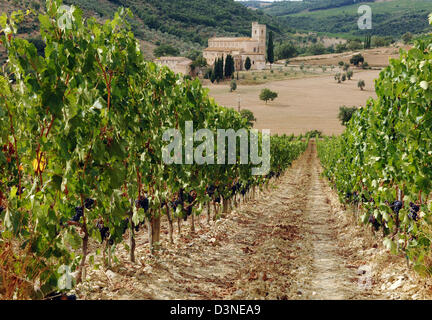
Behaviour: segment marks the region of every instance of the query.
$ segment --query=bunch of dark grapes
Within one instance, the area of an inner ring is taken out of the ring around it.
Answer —
[[[377,231],[378,231],[381,225],[380,224],[373,215],[370,215],[369,220],[369,224],[370,222],[373,226],[376,232]]]
[[[98,229],[100,233],[101,237],[101,243],[106,239],[108,239],[110,235],[109,228],[104,226],[102,222],[97,222],[96,226]]]
[[[127,231],[129,222],[129,218],[125,218],[122,222],[121,227],[122,225],[122,234],[123,234]]]
[[[85,199],[84,204],[85,208],[90,210],[91,209],[92,209],[95,203],[95,200],[90,198],[86,198],[88,199]]]
[[[399,213],[403,206],[403,203],[400,201],[397,200],[395,201],[394,202],[390,204],[390,207],[396,215],[397,218],[399,215]]]
[[[239,186],[239,185],[240,184],[236,183],[232,185],[231,190],[231,195],[233,196],[237,193]]]
[[[214,202],[219,203],[221,202],[221,196],[219,195],[215,198]]]
[[[279,170],[276,174],[276,178],[279,178],[281,174],[281,173]]]
[[[17,190],[16,195],[20,195],[23,194],[25,187],[21,187],[21,189],[20,191],[18,184],[16,187]]]
[[[206,188],[206,192],[210,197],[215,193],[216,187],[213,185],[211,185]]]
[[[135,204],[137,208],[138,209],[142,208],[146,212],[148,211],[149,207],[149,201],[147,197],[145,197],[141,196],[138,200],[135,201]]]
[[[247,186],[246,185],[242,186],[242,187],[240,191],[240,193],[244,196],[246,194],[247,190]]]
[[[417,205],[411,202],[409,203],[410,207],[409,212],[410,210],[409,217],[410,218],[414,220],[414,221],[418,221],[419,218],[418,213],[420,209],[421,208]]]
[[[164,208],[167,204],[168,203],[164,200],[162,200],[161,203],[161,208]]]
[[[191,192],[186,196],[188,197],[187,201],[188,203],[192,203],[195,199],[196,197],[194,193],[192,192]]]
[[[188,219],[186,218],[192,214],[193,205],[190,204],[190,205],[185,206],[184,210],[186,214],[183,218],[185,222]]]
[[[79,222],[81,217],[83,216],[83,207],[75,207],[75,214],[72,218],[72,221],[77,222]]]
[[[182,204],[185,200],[184,193],[184,189],[182,188],[181,187],[178,193],[178,200],[181,201]]]
[[[6,209],[2,206],[0,206],[0,214]]]

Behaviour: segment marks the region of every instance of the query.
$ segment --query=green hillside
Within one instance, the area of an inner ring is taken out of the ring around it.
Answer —
[[[302,31],[310,31],[342,35],[360,35],[365,32],[358,29],[357,22],[360,16],[357,12],[360,5],[365,4],[369,5],[372,9],[373,18],[371,34],[398,37],[407,32],[416,33],[421,33],[428,32],[432,30],[427,21],[428,14],[432,12],[432,0],[397,0],[382,2],[364,1],[360,2],[353,0],[309,0],[301,2],[293,2],[289,1],[277,2],[269,6],[264,7],[261,11],[275,16],[284,18],[286,25],[291,28]]]
[[[134,15],[135,33],[138,38],[151,41],[146,33],[148,29],[154,30],[200,45],[206,45],[208,38],[215,35],[222,35],[245,36],[250,35],[251,24],[254,20],[266,24],[272,30],[277,33],[285,32],[285,27],[276,19],[260,11],[251,10],[239,3],[231,0],[116,0],[66,0],[65,3],[76,4],[86,11],[98,15],[103,18],[110,18],[120,5],[131,9]]]
[[[141,42],[145,56],[150,59],[154,58],[153,53],[154,48],[162,44],[170,45],[178,50],[181,55],[186,55],[195,50],[201,50],[206,47],[208,38],[214,36],[250,36],[252,22],[256,21],[266,24],[270,30],[274,31],[277,37],[281,37],[288,29],[279,19],[258,11],[247,8],[240,3],[232,0],[103,0],[63,0],[64,4],[78,6],[83,10],[86,17],[95,16],[100,22],[112,18],[120,6],[130,8],[133,14],[131,21],[135,35]],[[9,12],[19,10],[34,9],[37,13],[45,8],[45,0],[0,0],[0,12]],[[17,32],[24,37],[34,39],[38,43],[42,42],[37,32],[39,25],[37,15],[29,15]],[[0,63],[5,60],[4,52],[0,49]]]

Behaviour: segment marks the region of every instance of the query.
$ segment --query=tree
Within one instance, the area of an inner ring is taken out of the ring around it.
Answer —
[[[192,66],[202,68],[207,67],[207,61],[201,54],[194,59],[193,60]]]
[[[335,74],[334,79],[338,81],[338,83],[341,83],[341,73],[339,72]]]
[[[271,66],[274,62],[274,50],[273,37],[273,33],[271,30],[269,33],[269,36],[267,48],[267,60],[270,64],[270,69],[271,67]]]
[[[343,61],[339,61],[338,64],[340,67],[344,66],[344,62]]]
[[[223,80],[224,76],[223,63],[224,59],[223,57],[215,59],[213,74],[214,75],[214,79],[218,82],[221,80]]]
[[[247,120],[247,124],[248,126],[253,127],[255,121],[257,120],[254,116],[253,112],[247,109],[242,109],[240,112],[241,116]]]
[[[347,48],[352,51],[356,50],[359,50],[363,48],[363,46],[362,42],[358,39],[354,40],[348,40],[347,47]]]
[[[162,45],[158,47],[154,50],[154,54],[156,57],[169,56],[179,56],[180,54],[179,50],[178,49],[166,44],[162,44]]]
[[[404,44],[406,44],[410,43],[413,37],[412,33],[408,32],[406,33],[402,36],[402,41],[403,39]]]
[[[359,88],[363,91],[363,90],[365,86],[365,81],[360,79],[358,82],[358,84],[357,84]]]
[[[245,68],[248,72],[250,70],[251,66],[251,61],[249,57],[247,57],[245,63]]]
[[[230,84],[230,92],[232,92],[236,90],[237,89],[237,85],[236,80],[233,79]]]
[[[348,80],[352,80],[351,79],[353,76],[353,71],[351,70],[347,70],[347,72],[346,72]]]
[[[235,71],[234,60],[232,56],[231,55],[227,55],[225,62],[224,74],[225,78],[231,78],[233,75]]]
[[[326,49],[324,45],[321,43],[315,43],[317,44],[313,44],[307,48],[307,53],[311,55],[320,55],[326,53]]]
[[[337,53],[341,53],[348,50],[346,44],[344,43],[339,43],[337,44],[336,44],[335,48],[335,52]]]
[[[294,45],[290,42],[284,44],[282,44],[277,47],[276,47],[275,51],[276,59],[279,60],[284,59],[288,59],[293,57],[297,55],[297,51]]]
[[[342,82],[346,81],[347,77],[346,73],[343,73],[341,77],[341,80]]]
[[[356,66],[358,66],[361,62],[363,65],[364,61],[364,57],[361,54],[357,54],[355,55],[350,59],[350,63]]]
[[[200,56],[202,56],[201,52],[197,50],[193,49],[195,50],[191,50],[186,56],[188,58],[193,61],[194,61]]]
[[[267,88],[264,89],[263,88],[260,94],[259,98],[267,104],[267,101],[270,100],[272,101],[278,97],[278,94],[275,92],[274,92]]]
[[[347,71],[349,69],[350,65],[347,63],[346,62],[343,66],[343,71]]]
[[[350,120],[357,109],[357,107],[351,107],[341,106],[339,109],[338,119],[340,120],[342,125],[346,126],[346,125]]]
[[[371,47],[371,36],[370,34],[365,36],[364,45],[364,49],[370,49]]]

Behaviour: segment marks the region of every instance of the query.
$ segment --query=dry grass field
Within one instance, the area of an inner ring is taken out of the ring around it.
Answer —
[[[229,83],[219,84],[209,84],[205,85],[210,89],[210,94],[220,105],[237,108],[239,94],[241,107],[251,110],[257,119],[255,129],[270,129],[272,133],[300,134],[312,130],[317,129],[328,135],[341,133],[344,129],[337,118],[340,106],[363,106],[369,97],[375,97],[374,84],[374,79],[378,77],[379,70],[354,70],[354,78],[339,84],[334,79],[332,74],[325,74],[298,79],[290,79],[278,81],[270,81],[264,84],[250,85],[239,85],[235,92],[229,93]],[[259,94],[262,88],[268,88],[278,93],[278,98],[272,102],[265,103],[259,99]],[[363,92],[357,86],[358,79],[363,79],[367,85]]]

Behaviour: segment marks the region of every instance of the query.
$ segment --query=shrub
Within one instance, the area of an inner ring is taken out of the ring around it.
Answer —
[[[356,54],[358,55],[354,55],[350,60],[350,63],[356,66],[358,66],[361,62],[363,65],[364,61],[364,57],[360,54]]]
[[[237,89],[237,85],[236,80],[233,79],[230,84],[230,92],[232,92],[236,90]]]
[[[247,120],[247,125],[253,127],[254,123],[257,119],[255,118],[253,112],[247,109],[242,109],[240,112],[241,116]]]
[[[274,92],[267,88],[264,89],[263,88],[260,94],[259,98],[267,104],[268,100],[270,100],[272,101],[278,97],[278,94],[275,92]]]
[[[351,107],[341,106],[339,109],[338,119],[340,120],[342,125],[346,126],[346,125],[350,120],[357,109],[357,107]]]

